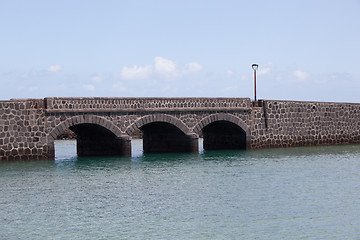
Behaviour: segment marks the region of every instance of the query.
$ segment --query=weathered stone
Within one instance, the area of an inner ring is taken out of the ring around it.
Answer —
[[[283,101],[264,100],[259,102],[258,107],[252,107],[249,98],[45,98],[39,99],[0,101],[0,149],[2,153],[1,160],[18,159],[18,155],[25,159],[54,158],[54,152],[53,141],[63,132],[71,128],[85,124],[84,132],[92,131],[96,128],[95,134],[104,134],[102,139],[109,139],[105,136],[118,137],[119,142],[113,146],[129,152],[129,147],[122,141],[133,135],[142,127],[155,122],[170,124],[183,133],[198,136],[206,126],[216,122],[230,123],[240,127],[245,133],[235,135],[221,134],[215,130],[208,131],[205,135],[208,143],[215,142],[219,137],[225,148],[231,138],[235,141],[242,138],[246,148],[250,149],[272,147],[285,147],[311,145],[339,144],[360,143],[360,104]],[[111,150],[112,152],[126,155],[125,152]],[[156,150],[163,145],[159,141]],[[147,135],[147,140],[156,137]],[[158,126],[159,132],[164,128]],[[187,141],[185,136],[179,138]],[[89,142],[90,134],[87,140],[82,142]],[[170,135],[166,139],[174,139]],[[150,129],[149,134],[155,134]],[[78,134],[85,136],[82,131]],[[148,149],[155,148],[149,145]],[[96,147],[96,141],[92,143]],[[186,142],[179,142],[180,145]]]

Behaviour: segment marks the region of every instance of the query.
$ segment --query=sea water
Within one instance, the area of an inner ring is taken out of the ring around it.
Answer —
[[[13,162],[0,162],[0,239],[360,239],[360,145],[356,145],[237,151],[201,151],[197,154],[141,154],[141,140],[133,142],[133,157],[76,157],[74,141],[61,141],[56,143],[56,160]]]

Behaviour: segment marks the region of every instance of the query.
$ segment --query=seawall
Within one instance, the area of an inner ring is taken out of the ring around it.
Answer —
[[[253,124],[251,132],[251,148],[255,149],[260,148],[290,147],[301,146],[326,145],[347,144],[360,143],[360,104],[356,103],[315,102],[297,101],[263,100],[260,103],[261,107],[253,108]]]
[[[81,104],[76,110],[71,107],[55,111],[46,105],[55,100],[66,105],[68,100],[60,98],[53,99],[19,99],[4,101],[0,101],[0,160],[33,159],[54,159],[54,139],[63,131],[80,125],[93,126],[98,126],[94,133],[101,133],[104,141],[111,141],[116,138],[119,146],[129,151],[128,143],[132,136],[130,130],[138,130],[145,125],[156,122],[165,122],[179,130],[178,134],[184,134],[184,141],[193,141],[201,135],[201,128],[215,122],[229,122],[236,125],[243,130],[243,135],[228,135],[222,137],[234,138],[241,136],[244,148],[250,149],[324,145],[347,144],[353,144],[360,143],[360,103],[352,103],[318,102],[271,100],[260,100],[257,107],[251,106],[250,99],[246,98],[153,98],[118,98],[114,100],[101,98],[77,98],[76,101],[92,108],[81,109]],[[112,102],[108,111],[101,105],[92,104],[96,102]],[[115,102],[126,102],[127,108],[118,107]],[[143,102],[147,104],[153,102],[160,102],[160,104],[151,104],[148,108],[141,105]],[[112,138],[108,138],[107,131],[112,134]],[[164,105],[163,102],[172,104]],[[197,147],[191,144],[191,148]],[[178,111],[175,106],[179,106]]]

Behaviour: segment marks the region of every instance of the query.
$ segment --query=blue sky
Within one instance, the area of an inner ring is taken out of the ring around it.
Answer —
[[[360,0],[243,1],[221,0],[172,0],[75,1],[1,0],[0,5],[0,74],[1,90],[0,99],[20,98],[67,97],[253,97],[253,63],[259,64],[257,83],[257,98],[263,99],[360,102]]]

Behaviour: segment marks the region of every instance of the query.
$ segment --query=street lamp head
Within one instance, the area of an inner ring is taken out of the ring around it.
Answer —
[[[252,67],[255,72],[258,68],[258,64],[252,64]]]

